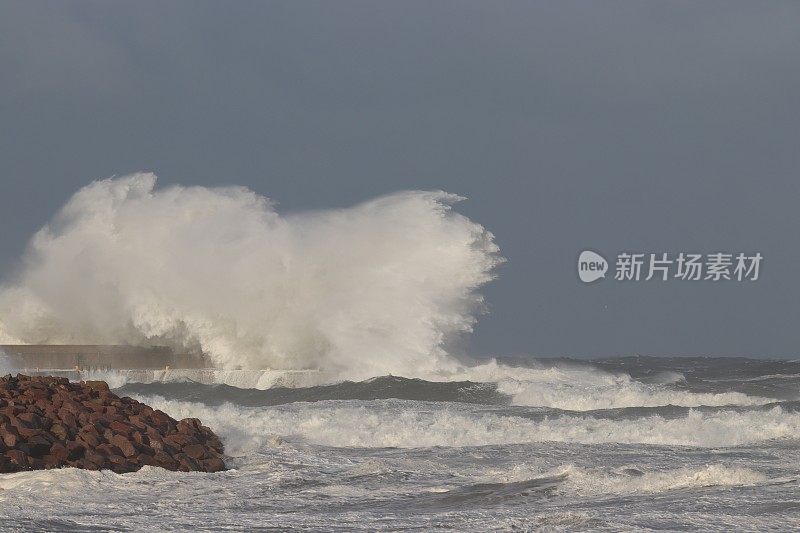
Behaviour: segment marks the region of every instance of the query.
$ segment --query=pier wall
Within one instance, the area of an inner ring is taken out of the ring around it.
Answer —
[[[8,357],[10,364],[17,368],[30,369],[88,369],[92,368],[129,369],[163,369],[167,366],[174,368],[209,368],[213,366],[207,358],[201,355],[174,353],[169,347],[143,347],[116,345],[0,345],[0,355],[4,354]]]

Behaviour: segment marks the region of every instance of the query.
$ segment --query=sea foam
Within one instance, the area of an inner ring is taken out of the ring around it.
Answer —
[[[448,407],[432,407],[423,402],[382,401],[297,403],[269,408],[249,408],[228,404],[212,407],[200,403],[169,400],[151,395],[141,400],[177,418],[198,417],[222,438],[228,452],[233,454],[250,452],[277,436],[299,438],[310,443],[334,447],[411,448],[439,446],[456,447],[553,442],[596,444],[610,443],[718,447],[736,446],[775,439],[800,439],[800,413],[788,412],[778,406],[760,411],[719,410],[715,412],[689,411],[687,415],[676,418],[666,418],[658,415],[631,419],[612,419],[570,415],[534,420],[524,417],[497,413],[490,410],[476,412],[469,407],[452,404]]]
[[[0,288],[0,343],[99,343],[173,346],[176,350],[204,351],[219,368],[319,369],[352,380],[388,374],[433,373],[455,365],[446,347],[460,335],[470,333],[483,301],[478,289],[492,278],[501,257],[490,232],[450,208],[462,198],[442,192],[401,191],[350,208],[282,215],[267,198],[243,187],[157,187],[154,174],[139,174],[95,182],[77,192],[54,219],[34,236],[17,272]]]

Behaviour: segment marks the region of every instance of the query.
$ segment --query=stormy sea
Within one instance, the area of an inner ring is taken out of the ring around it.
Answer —
[[[19,531],[231,530],[362,531],[386,530],[473,531],[541,529],[611,531],[641,529],[741,531],[788,530],[800,528],[800,362],[743,359],[634,357],[586,362],[563,359],[484,363],[465,370],[465,380],[429,381],[392,376],[304,387],[302,374],[259,371],[187,371],[167,381],[157,373],[113,372],[82,376],[107,379],[118,395],[132,396],[177,418],[198,417],[224,439],[229,471],[214,474],[172,472],[150,467],[128,474],[67,469],[0,475],[0,528]]]
[[[128,474],[67,468],[0,475],[0,529],[19,531],[279,530],[348,531],[364,530],[473,531],[547,529],[570,530],[787,530],[800,528],[800,362],[713,358],[629,358],[598,360],[470,357],[456,348],[489,307],[480,292],[504,260],[489,230],[453,210],[460,197],[440,191],[404,191],[346,208],[283,214],[270,200],[243,187],[156,187],[156,176],[145,173],[94,182],[81,189],[31,239],[16,271],[5,273],[0,288],[0,345],[27,344],[165,346],[177,353],[202,354],[207,363],[196,369],[124,370],[73,369],[70,379],[105,380],[116,394],[137,399],[176,418],[197,417],[224,441],[228,471],[217,473],[180,473],[149,467]]]

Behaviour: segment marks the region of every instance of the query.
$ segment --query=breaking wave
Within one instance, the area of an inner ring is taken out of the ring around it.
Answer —
[[[588,368],[567,370],[556,368],[538,371],[532,369],[505,367],[504,373],[514,372],[516,378],[483,372],[479,368],[461,377],[483,378],[489,381],[429,381],[392,376],[385,376],[358,382],[346,381],[332,384],[309,386],[301,380],[312,380],[317,376],[293,373],[256,379],[262,384],[271,384],[262,390],[255,387],[242,388],[242,382],[257,380],[248,373],[241,377],[234,371],[212,371],[178,372],[167,381],[157,375],[144,375],[140,372],[87,373],[79,377],[86,379],[104,379],[121,394],[159,395],[169,399],[204,402],[210,406],[229,402],[244,406],[269,406],[301,401],[402,399],[435,402],[457,402],[502,405],[506,404],[574,411],[586,411],[640,407],[678,406],[683,407],[718,406],[754,406],[772,403],[777,400],[746,395],[738,392],[704,393],[670,389],[662,385],[646,384],[633,380],[628,375],[614,375]]]
[[[588,416],[564,415],[537,420],[521,416],[462,408],[455,404],[433,407],[426,403],[388,400],[376,401],[299,403],[267,408],[247,408],[228,403],[211,407],[200,403],[165,399],[156,395],[141,399],[177,418],[198,417],[224,438],[228,453],[257,448],[276,436],[299,438],[310,443],[327,446],[376,448],[459,447],[550,442],[597,444],[611,443],[716,447],[736,446],[775,439],[800,439],[800,413],[788,411],[780,406],[754,411],[715,410],[711,411],[691,410],[679,418],[666,418],[659,415],[628,419],[613,419]]]
[[[755,485],[767,483],[784,484],[788,479],[771,479],[762,473],[746,467],[732,467],[719,464],[709,464],[702,467],[689,467],[652,471],[643,471],[636,467],[618,468],[587,468],[569,464],[551,471],[539,472],[521,468],[509,473],[490,475],[485,481],[448,488],[436,488],[424,490],[407,503],[437,508],[460,506],[470,503],[498,503],[539,495],[551,495],[556,492],[582,496],[648,494],[716,486],[725,487]],[[97,490],[120,490],[115,484],[125,478],[125,489],[134,490],[138,487],[143,491],[152,485],[178,481],[179,476],[191,476],[197,474],[177,473],[146,466],[137,472],[121,475],[108,471],[90,471],[71,468],[22,472],[4,475],[0,479],[0,490],[34,492],[58,490],[64,495],[87,486]]]
[[[557,364],[535,368],[506,366],[492,361],[485,364],[464,369],[451,375],[455,379],[497,383],[498,391],[512,398],[513,405],[536,406],[578,411],[632,407],[649,407],[669,405],[686,406],[761,405],[775,401],[774,399],[748,395],[738,392],[707,393],[676,389],[662,383],[647,383],[631,378],[629,374],[605,372],[591,365],[569,364]]]
[[[431,490],[417,497],[427,507],[457,507],[470,504],[488,504],[509,503],[516,499],[525,499],[535,496],[552,496],[555,492],[582,496],[647,494],[660,493],[669,491],[721,486],[725,487],[755,485],[770,481],[767,476],[750,468],[730,467],[719,464],[710,464],[700,468],[689,467],[648,472],[633,467],[609,470],[601,468],[588,469],[570,465],[549,472],[528,474],[536,477],[499,481],[490,480],[486,482],[466,485],[447,490]]]
[[[610,472],[597,469],[589,469],[570,466],[564,472],[567,478],[567,483],[573,491],[582,494],[621,494],[652,493],[715,486],[737,486],[761,484],[768,481],[767,475],[746,467],[732,467],[719,464],[709,464],[704,467],[698,468],[688,467],[649,472],[634,468],[618,469]]]
[[[415,376],[446,371],[457,366],[447,348],[459,335],[470,333],[483,301],[477,289],[493,278],[493,270],[502,260],[490,232],[450,208],[460,197],[442,192],[400,192],[345,209],[281,215],[267,199],[243,187],[157,187],[154,174],[138,174],[96,182],[78,191],[54,219],[33,237],[18,273],[0,289],[0,343],[81,343],[159,345],[206,353],[219,368],[317,369],[351,380],[390,373]]]

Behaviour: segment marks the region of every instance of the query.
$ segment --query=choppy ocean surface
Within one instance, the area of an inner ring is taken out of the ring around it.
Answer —
[[[20,531],[231,530],[366,531],[382,530],[457,531],[526,530],[625,531],[630,530],[781,531],[800,530],[800,362],[693,358],[624,358],[590,362],[554,360],[488,362],[447,381],[428,381],[391,376],[314,386],[296,378],[219,372],[177,373],[168,377],[117,372],[105,375],[118,394],[135,397],[177,418],[198,417],[224,439],[230,470],[219,474],[176,473],[150,468],[126,475],[70,469],[0,475],[0,529]]]

